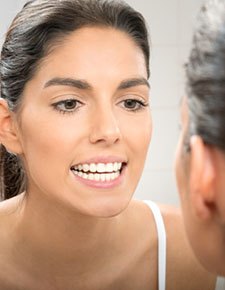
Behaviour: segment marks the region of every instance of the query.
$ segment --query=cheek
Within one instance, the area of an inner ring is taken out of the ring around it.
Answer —
[[[57,119],[51,120],[51,118],[43,118],[45,122],[37,118],[25,119],[21,127],[22,129],[22,139],[23,153],[25,161],[25,164],[29,164],[30,169],[34,169],[40,166],[50,170],[58,170],[62,171],[67,169],[73,160],[73,155],[74,149],[79,141],[79,132],[75,131],[76,126],[67,123],[57,122]]]
[[[181,150],[182,142],[181,137],[180,137],[177,145],[175,157],[175,161],[174,165],[176,177],[176,180],[179,193],[180,193],[181,189],[182,179],[181,168],[182,170],[181,161]]]
[[[177,187],[180,198],[180,204],[182,209],[182,213],[184,220],[185,228],[187,232],[189,228],[189,216],[188,218],[189,212],[187,196],[188,195],[187,188],[186,183],[187,185],[187,176],[185,176],[184,166],[184,156],[182,156],[183,152],[183,143],[182,136],[180,136],[177,146],[175,157],[175,165],[174,163],[176,179]],[[188,236],[190,236],[190,234],[188,231]]]
[[[184,150],[184,143],[183,134],[181,134],[179,140],[176,151],[175,158],[175,169],[177,185],[179,192],[181,197],[186,194],[188,190],[189,174],[189,157],[188,153]]]
[[[74,153],[77,145],[76,139],[78,139],[77,132],[74,132],[74,126],[71,133],[72,128],[69,126],[62,126],[55,121],[48,119],[48,122],[38,122],[37,120],[24,123],[22,129],[23,137],[22,135],[23,145],[23,155],[25,168],[31,184],[36,184],[43,192],[52,190],[50,188],[64,188],[68,178],[68,175],[71,164],[75,155]]]
[[[127,148],[131,158],[130,159],[132,167],[133,168],[137,171],[142,171],[144,164],[151,139],[152,131],[152,123],[150,114],[146,115],[142,117],[136,118],[136,120],[130,121],[125,124],[127,125],[123,127],[123,134],[124,142]]]
[[[186,156],[183,147],[183,139],[181,135],[177,146],[177,147],[175,159],[175,169],[177,186],[180,197],[180,201],[186,229],[187,230],[189,235],[191,235],[192,230],[190,219],[191,218],[190,213],[191,206],[189,196],[190,198],[189,185],[188,187],[189,182],[188,163],[188,156]]]
[[[133,150],[137,151],[139,156],[140,155],[144,155],[146,154],[151,140],[152,130],[152,123],[150,114],[144,117],[137,118],[131,122],[127,122],[126,128],[124,128],[124,134],[128,139],[129,137],[129,142],[133,148]]]

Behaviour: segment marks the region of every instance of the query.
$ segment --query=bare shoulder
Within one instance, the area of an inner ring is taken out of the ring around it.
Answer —
[[[6,259],[5,263],[5,267],[9,259],[8,258],[7,253],[10,253],[9,249],[11,245],[13,233],[18,221],[19,212],[21,208],[22,200],[23,195],[19,195],[17,196],[7,200],[3,201],[0,202],[0,253],[0,265],[2,265],[4,257]],[[1,272],[0,270],[0,274],[1,276]]]
[[[139,237],[143,237],[142,238],[145,242],[146,247],[151,247],[154,243],[154,246],[157,242],[157,234],[155,226],[155,222],[151,211],[147,205],[142,201],[138,200],[132,200],[129,205],[128,207],[123,214],[124,218],[126,222],[126,234],[129,230],[130,227],[132,229],[131,230],[140,241]]]
[[[151,211],[147,205],[142,201],[136,200],[132,200],[123,214],[124,225],[123,230],[123,235],[120,234],[120,246],[122,240],[126,241],[125,246],[123,252],[123,261],[126,261],[126,275],[125,280],[130,282],[132,284],[122,289],[148,289],[153,290],[157,288],[157,234],[154,219]],[[126,260],[125,253],[128,252],[127,258]]]
[[[11,251],[9,250],[11,241],[10,239],[11,235],[10,235],[12,227],[11,214],[13,210],[12,204],[12,200],[8,200],[4,201],[1,201],[0,204],[0,270],[0,289],[12,290],[12,287],[10,287],[10,280],[13,278],[10,278],[11,267],[10,266],[10,259],[11,261],[9,254]]]
[[[165,205],[160,205],[160,209],[163,217],[166,229],[167,237],[167,289],[170,290],[180,289],[185,290],[197,290],[201,289],[208,290],[214,290],[215,288],[216,277],[205,270],[199,263],[195,257],[188,241],[185,231],[181,209],[177,207],[173,206]]]

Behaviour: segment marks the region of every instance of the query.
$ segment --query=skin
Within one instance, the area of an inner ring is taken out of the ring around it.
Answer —
[[[23,95],[22,107],[17,115],[10,113],[5,102],[0,100],[0,138],[7,149],[20,155],[25,165],[29,183],[27,192],[0,204],[0,246],[2,250],[0,264],[5,270],[0,272],[0,284],[6,289],[50,289],[99,289],[144,289],[157,289],[157,237],[154,220],[150,210],[143,202],[131,200],[141,174],[151,136],[151,117],[148,105],[149,93],[145,60],[142,52],[125,33],[107,28],[92,27],[80,29],[69,36],[45,58],[32,80],[27,83]],[[187,242],[179,209],[167,207],[161,207],[166,226],[168,243],[167,268],[167,289],[197,289],[213,289],[215,281],[196,261]],[[70,170],[72,165],[82,163],[94,158],[99,159],[121,158],[126,164],[121,181],[106,188],[91,186],[77,180]],[[73,85],[49,85],[49,81],[56,77],[81,80],[88,84],[88,88],[78,88]],[[78,100],[78,109],[64,113],[58,110],[63,108],[62,103],[69,96]],[[136,99],[132,103],[132,109],[126,104],[128,99]],[[140,106],[140,101],[147,106]]]
[[[181,111],[182,129],[176,155],[176,175],[177,181],[187,234],[192,247],[197,257],[204,267],[215,274],[225,276],[225,266],[224,262],[225,258],[224,246],[225,234],[224,228],[225,224],[225,217],[224,210],[225,200],[224,196],[225,192],[225,157],[223,151],[211,146],[205,145],[200,136],[192,136],[190,140],[190,145],[191,149],[190,153],[185,152],[183,145],[189,122],[188,113],[187,100],[183,99]]]

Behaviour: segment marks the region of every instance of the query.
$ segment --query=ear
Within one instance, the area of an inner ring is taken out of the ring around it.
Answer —
[[[192,136],[190,142],[191,147],[190,158],[190,196],[193,208],[195,212],[201,219],[206,220],[211,218],[214,214],[215,207],[216,201],[216,185],[215,187],[216,179],[216,171],[213,158],[213,153],[210,146],[205,145],[201,137],[197,136]]]
[[[20,154],[22,153],[22,149],[19,141],[18,134],[18,130],[17,130],[15,118],[13,118],[13,114],[10,110],[7,103],[4,99],[0,98],[0,143],[4,145],[8,152],[16,154]]]

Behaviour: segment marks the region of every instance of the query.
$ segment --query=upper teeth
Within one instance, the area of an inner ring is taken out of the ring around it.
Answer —
[[[116,162],[112,163],[97,163],[85,164],[81,164],[74,166],[74,169],[77,170],[85,172],[90,172],[94,173],[96,172],[100,173],[105,172],[115,172],[121,169],[122,165],[122,163],[120,162]]]

